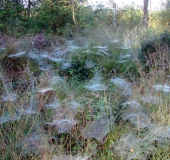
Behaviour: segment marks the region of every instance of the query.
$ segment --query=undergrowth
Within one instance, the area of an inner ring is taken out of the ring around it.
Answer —
[[[76,159],[87,159],[95,160],[99,159],[104,160],[131,159],[170,159],[169,151],[170,147],[168,142],[170,137],[169,128],[170,123],[169,118],[169,91],[169,69],[167,64],[170,60],[164,61],[166,68],[164,69],[159,57],[152,59],[145,55],[154,52],[162,56],[169,54],[169,39],[162,38],[160,43],[150,42],[150,35],[144,37],[144,31],[137,32],[136,28],[131,31],[117,32],[104,28],[98,28],[96,31],[88,33],[89,45],[87,49],[82,47],[77,50],[70,51],[62,57],[69,58],[61,62],[50,62],[50,60],[42,61],[46,64],[51,63],[51,70],[40,70],[40,59],[36,60],[29,57],[30,52],[41,56],[42,50],[44,51],[48,42],[43,35],[39,35],[43,42],[36,41],[35,46],[28,46],[31,48],[26,48],[26,55],[19,57],[8,57],[12,54],[25,50],[25,45],[21,44],[20,50],[12,46],[8,46],[4,52],[5,56],[0,59],[1,63],[0,78],[0,139],[1,143],[0,150],[1,159],[5,160],[14,159],[40,159],[45,160],[50,159],[54,160],[61,159],[73,159],[77,156],[80,157]],[[90,135],[88,128],[91,124],[104,124],[104,126],[91,127],[100,129],[106,127],[108,120],[110,124],[103,133],[107,135]],[[144,45],[151,48],[141,49],[141,39],[146,40],[147,37],[150,44]],[[92,90],[90,85],[96,85],[101,86],[105,89]],[[159,90],[154,89],[154,85],[166,85]],[[119,44],[113,44],[113,39],[119,39]],[[166,136],[162,133],[161,128],[165,130]],[[127,94],[124,91],[132,91],[134,92]],[[137,107],[141,107],[129,110],[130,107]],[[139,52],[143,57],[138,58]],[[45,51],[50,55],[52,51]],[[63,64],[70,67],[63,68]],[[143,125],[145,119],[149,120]],[[144,63],[142,63],[143,58],[146,58]],[[116,77],[120,77],[118,83]],[[144,119],[139,117],[145,115]],[[145,124],[147,127],[140,127]],[[124,43],[130,43],[130,46]],[[165,49],[166,43],[168,47]],[[123,86],[119,85],[123,82]],[[140,110],[138,114],[136,110]],[[136,113],[138,116],[136,120]],[[151,97],[151,99],[146,98]]]

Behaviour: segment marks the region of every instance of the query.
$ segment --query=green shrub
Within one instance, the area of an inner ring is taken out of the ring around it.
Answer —
[[[148,68],[157,66],[157,64],[163,65],[168,65],[169,61],[169,56],[170,52],[168,51],[170,46],[170,33],[166,31],[164,33],[159,36],[159,37],[152,40],[147,40],[142,42],[141,53],[139,54],[139,58],[140,62],[144,65],[144,67],[148,72]]]
[[[74,61],[70,63],[70,67],[69,67],[65,69],[60,69],[59,72],[60,75],[63,76],[67,77],[69,79],[74,79],[78,81],[84,81],[92,77],[92,71],[89,69],[85,68],[85,62],[75,61]]]

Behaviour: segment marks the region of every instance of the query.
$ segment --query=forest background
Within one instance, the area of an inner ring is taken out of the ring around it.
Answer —
[[[62,0],[64,1],[56,0],[26,0],[28,1],[20,0],[11,1],[9,0],[2,0],[0,3],[0,31],[7,34],[14,35],[18,37],[22,36],[26,34],[31,35],[35,34],[41,31],[47,34],[51,33],[68,37],[73,36],[75,32],[81,34],[84,29],[88,30],[92,30],[97,26],[102,25],[113,26],[113,12],[114,8],[111,4],[111,8],[105,8],[100,4],[94,8],[94,7],[86,5],[88,4],[84,1]],[[142,27],[143,10],[137,4],[133,3],[133,4],[126,6],[122,8],[116,8],[116,22],[118,26],[129,28],[138,27]],[[169,1],[166,3],[162,4],[162,10],[156,10],[149,13],[149,28],[160,28],[168,29],[169,25]]]

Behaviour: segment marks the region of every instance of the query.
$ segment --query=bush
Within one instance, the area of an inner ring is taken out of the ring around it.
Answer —
[[[73,61],[75,62],[71,62],[69,67],[65,69],[61,69],[60,67],[59,73],[61,76],[65,76],[68,79],[74,79],[78,81],[84,81],[92,77],[92,71],[89,69],[85,68],[85,63],[83,62],[77,61]]]
[[[149,40],[142,42],[141,54],[140,52],[139,57],[139,59],[141,62],[145,67],[145,70],[147,67],[147,71],[150,67],[153,67],[163,65],[168,65],[169,57],[170,52],[168,50],[170,46],[170,33],[166,31],[157,38],[153,39],[154,40]]]

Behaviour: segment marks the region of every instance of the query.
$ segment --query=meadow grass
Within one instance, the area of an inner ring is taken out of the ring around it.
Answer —
[[[170,127],[170,113],[169,104],[170,100],[169,91],[165,93],[162,91],[154,91],[153,86],[157,84],[165,84],[169,85],[169,67],[165,71],[158,65],[149,68],[149,72],[145,72],[144,65],[140,63],[138,57],[141,47],[141,42],[147,39],[149,40],[159,35],[154,31],[136,28],[132,30],[123,30],[120,28],[117,30],[101,25],[94,32],[89,32],[86,38],[89,44],[90,54],[82,52],[86,49],[75,50],[67,55],[69,61],[82,60],[80,61],[90,60],[95,63],[95,68],[92,69],[93,76],[91,76],[84,81],[77,81],[75,74],[71,79],[65,74],[61,81],[57,82],[49,87],[50,81],[53,75],[58,76],[58,72],[60,65],[59,63],[53,64],[54,68],[51,72],[39,70],[37,66],[39,62],[33,63],[29,57],[23,65],[24,71],[17,79],[27,86],[22,89],[20,82],[15,88],[12,79],[7,78],[9,73],[6,73],[5,62],[0,71],[1,98],[0,135],[1,144],[0,149],[1,159],[5,160],[14,159],[18,160],[23,159],[40,159],[44,160],[75,159],[81,159],[98,160],[139,159],[170,159],[169,149]],[[106,119],[114,118],[114,123],[110,124],[110,129],[102,141],[98,141],[95,137],[87,138],[83,137],[82,130],[92,122],[100,120],[103,116]],[[135,116],[136,112],[134,108],[131,112],[132,118],[124,119],[125,111],[130,109],[123,105],[127,101],[131,102],[136,101],[141,105],[140,114],[145,114],[149,120],[147,127],[141,128],[141,122],[139,114],[137,121]],[[127,96],[122,93],[124,89],[114,84],[110,83],[110,78],[120,77],[130,83],[134,93]],[[85,87],[98,70],[100,74],[99,82],[96,79],[96,83],[103,83],[108,89],[98,91],[89,90]],[[92,54],[98,51],[94,46],[109,46],[107,52],[109,56]],[[59,125],[59,120],[69,120],[69,125],[72,125],[71,120],[75,119],[76,123],[68,132],[68,123],[65,126]],[[134,60],[129,59],[124,63],[117,62],[122,54],[125,55],[130,53]],[[59,103],[54,110],[45,106],[54,101],[56,98]],[[126,43],[130,43],[130,50],[119,49]],[[120,43],[117,47],[110,42],[115,39],[119,39]],[[45,92],[37,92],[38,89],[47,88],[54,88]],[[9,48],[6,56],[16,51],[12,52]],[[75,72],[74,68],[72,68],[73,73],[80,74],[80,72]],[[35,49],[30,47],[27,52]],[[58,125],[53,125],[54,120]],[[153,64],[159,64],[156,60]],[[152,100],[157,97],[156,102]],[[22,58],[17,60],[22,62]],[[146,98],[152,97],[147,101]],[[44,62],[50,63],[48,60]]]

